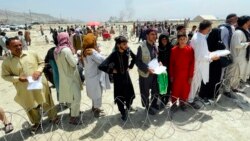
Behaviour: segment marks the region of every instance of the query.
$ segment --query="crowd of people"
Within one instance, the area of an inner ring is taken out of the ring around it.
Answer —
[[[110,55],[106,58],[101,55],[99,47],[97,43],[97,35],[94,28],[89,28],[69,27],[65,30],[59,26],[58,30],[51,28],[51,33],[56,47],[49,49],[44,61],[37,53],[30,51],[27,47],[30,43],[23,37],[22,32],[18,32],[18,37],[12,37],[7,39],[2,46],[9,50],[11,54],[3,60],[2,67],[2,78],[7,81],[12,82],[16,89],[17,93],[15,99],[16,102],[25,109],[30,121],[33,125],[31,130],[35,131],[41,127],[41,116],[39,110],[43,109],[48,112],[48,116],[51,121],[56,124],[60,122],[55,108],[47,78],[55,87],[57,92],[57,99],[60,104],[65,104],[70,110],[69,117],[70,115],[69,123],[76,125],[81,123],[79,116],[81,113],[80,107],[81,101],[81,94],[84,80],[86,85],[87,96],[92,100],[92,110],[94,117],[106,116],[103,108],[102,110],[102,94],[104,89],[110,89],[110,83],[111,75],[114,86],[114,101],[117,105],[120,112],[122,121],[127,121],[129,111],[135,110],[132,106],[135,95],[134,88],[128,71],[136,65],[138,69],[139,79],[139,86],[142,105],[147,113],[154,115],[165,107],[169,102],[172,105],[170,110],[175,109],[180,107],[185,112],[189,103],[194,109],[199,109],[200,105],[196,103],[197,96],[206,104],[212,103],[218,97],[220,88],[224,89],[224,95],[230,98],[236,98],[237,92],[244,93],[243,85],[248,82],[250,74],[250,65],[249,61],[250,49],[250,16],[242,16],[239,17],[235,14],[229,14],[226,18],[226,22],[218,27],[212,29],[212,22],[207,20],[200,22],[199,26],[194,26],[188,34],[186,30],[186,25],[180,25],[176,26],[176,33],[172,32],[172,25],[167,28],[162,28],[164,24],[154,25],[132,26],[139,39],[140,44],[136,55],[128,46],[128,39],[122,35],[115,38],[115,46]],[[165,94],[159,94],[159,77],[155,72],[155,70],[148,65],[153,59],[157,59],[160,66],[165,66],[167,74],[167,90]],[[36,90],[27,90],[29,75],[35,80],[41,79],[43,85],[42,89]],[[6,132],[10,132],[13,128],[10,123],[6,120],[5,116],[1,116],[6,126]],[[214,53],[219,50],[224,51],[230,51],[230,55],[222,55]],[[44,34],[41,26],[40,30],[42,35]],[[112,27],[112,33],[116,33]],[[126,26],[122,28],[126,31]]]

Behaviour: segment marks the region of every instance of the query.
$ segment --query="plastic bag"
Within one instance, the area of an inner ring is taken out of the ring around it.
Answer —
[[[157,74],[157,78],[159,89],[159,93],[162,95],[166,95],[166,94],[168,90],[168,76],[167,72],[163,73],[162,73],[158,75]]]

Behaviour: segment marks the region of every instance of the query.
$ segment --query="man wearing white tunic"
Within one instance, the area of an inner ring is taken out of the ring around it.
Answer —
[[[99,53],[99,49],[97,47],[96,38],[94,34],[92,33],[86,34],[83,40],[83,53],[85,70],[85,74],[86,88],[88,97],[92,100],[92,113],[93,111],[95,117],[105,116],[103,115],[105,115],[103,111],[103,110],[100,109],[102,105],[102,88],[100,80],[102,71],[98,69],[98,66],[104,61],[104,57]]]
[[[220,58],[217,56],[211,57],[209,56],[210,52],[209,52],[207,43],[206,36],[211,30],[211,25],[213,24],[209,21],[205,20],[199,24],[199,31],[192,37],[190,45],[194,49],[195,59],[195,67],[194,76],[192,81],[191,88],[188,101],[193,107],[198,109],[200,107],[194,103],[194,99],[196,95],[199,91],[201,84],[202,83],[206,84],[209,80],[209,63],[213,61],[213,60],[217,60]]]
[[[59,75],[59,102],[62,103],[66,102],[66,103],[70,104],[70,113],[71,119],[70,117],[69,123],[74,125],[79,124],[80,120],[79,117],[80,109],[81,93],[82,85],[77,67],[77,60],[78,59],[74,58],[73,52],[73,48],[70,43],[68,33],[64,32],[60,32],[57,37],[58,41],[58,44],[54,51],[54,54],[56,62],[58,67]]]
[[[227,72],[229,73],[228,76],[230,81],[230,85],[234,93],[235,92],[239,92],[241,91],[237,90],[239,87],[240,81],[246,82],[247,78],[249,78],[250,69],[249,68],[250,64],[249,60],[250,44],[250,37],[248,29],[250,25],[250,17],[248,16],[241,16],[243,17],[239,17],[238,22],[238,27],[237,27],[235,32],[232,37],[230,49],[233,59],[233,64],[229,67],[230,71]]]

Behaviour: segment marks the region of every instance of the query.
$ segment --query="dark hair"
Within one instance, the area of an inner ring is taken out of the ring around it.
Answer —
[[[250,20],[250,16],[242,16],[240,17],[239,17],[237,22],[239,27],[241,27]]]
[[[75,29],[74,28],[70,28],[70,31],[75,32]]]
[[[187,39],[187,35],[182,33],[181,33],[177,35],[177,39],[181,38],[182,37],[186,37]]]
[[[228,20],[233,17],[237,17],[238,16],[234,13],[230,14],[226,17],[226,20]]]
[[[128,40],[123,36],[119,36],[114,39],[116,43],[116,44],[125,43],[123,42],[128,42]]]
[[[22,35],[24,33],[22,31],[18,31],[18,35]]]
[[[129,41],[123,36],[119,36],[114,39],[115,41],[115,45],[114,49],[117,50],[118,50],[118,44],[125,43],[123,42],[127,43]]]
[[[212,25],[212,22],[208,20],[203,20],[199,25],[199,30],[202,30],[200,31],[204,30]]]
[[[186,27],[183,25],[178,25],[176,29],[178,31],[182,30],[182,29]]]
[[[169,40],[169,36],[168,35],[163,33],[163,35],[162,33],[159,37],[158,43],[159,41],[159,48],[163,47],[162,40],[163,39],[165,38],[167,41],[167,46],[171,46],[171,42]]]
[[[157,32],[152,28],[148,28],[146,31],[146,35],[148,35],[152,32]]]
[[[8,38],[6,41],[6,46],[9,46],[11,41],[15,40],[19,40],[20,39],[16,36],[14,37]]]
[[[197,28],[197,26],[195,25],[193,25],[192,28]]]

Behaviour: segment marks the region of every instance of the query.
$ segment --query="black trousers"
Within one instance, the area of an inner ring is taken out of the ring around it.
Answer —
[[[215,61],[211,63],[210,62],[209,75],[209,82],[205,84],[202,82],[199,94],[200,97],[204,99],[205,98],[209,99],[213,99],[217,97],[219,93],[218,92],[218,91],[220,87],[220,85],[218,85],[221,80],[222,69],[220,62],[221,61]]]
[[[129,110],[131,107],[133,99],[129,101],[128,102],[125,98],[121,97],[117,97],[116,102],[116,103],[121,114],[121,115],[125,115],[126,114],[126,110]]]
[[[157,101],[159,96],[159,92],[157,79],[157,75],[150,75],[146,78],[139,76],[139,82],[141,97],[142,106],[147,108],[148,109],[149,107],[153,107],[153,108],[157,107]],[[151,106],[150,103],[149,98],[150,94],[151,92]]]

